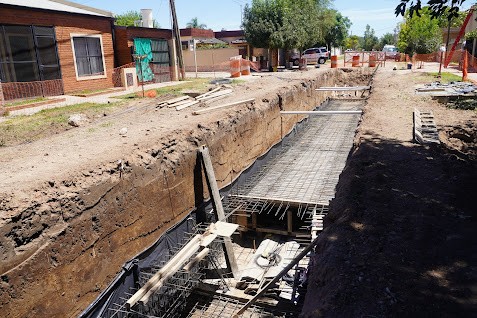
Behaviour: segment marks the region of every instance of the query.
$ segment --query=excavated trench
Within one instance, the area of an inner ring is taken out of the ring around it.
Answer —
[[[175,132],[158,141],[156,146],[131,155],[130,160],[126,160],[120,175],[117,166],[103,170],[93,182],[86,182],[89,176],[65,182],[53,190],[39,190],[30,201],[15,205],[7,200],[1,201],[1,207],[8,215],[2,218],[0,230],[1,273],[0,305],[7,317],[62,317],[78,315],[109,285],[125,263],[156,242],[163,232],[187,218],[190,212],[202,206],[209,194],[197,153],[198,146],[205,144],[209,147],[219,188],[224,188],[236,179],[259,158],[280,141],[304,117],[300,116],[280,117],[281,110],[311,110],[328,98],[332,93],[316,92],[316,88],[323,86],[366,85],[371,78],[371,69],[346,70],[342,69],[323,72],[318,77],[270,94],[255,104],[240,110],[228,112],[221,120],[202,124],[185,132]],[[185,134],[188,138],[177,138]],[[179,227],[179,232],[186,230]]]

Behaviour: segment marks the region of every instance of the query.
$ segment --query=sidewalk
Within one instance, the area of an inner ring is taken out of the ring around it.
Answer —
[[[117,99],[112,98],[114,97],[120,96],[142,91],[142,86],[138,86],[125,90],[119,90],[115,92],[112,92],[94,96],[81,97],[69,95],[64,95],[47,98],[53,100],[59,99],[61,100],[66,99],[65,101],[34,107],[11,111],[8,116],[29,115],[34,114],[42,110],[61,107],[83,103],[92,103],[105,104],[120,101]],[[185,82],[169,82],[150,84],[144,85],[144,90],[154,89],[163,87],[179,85]],[[0,122],[4,121],[6,117],[0,117]]]

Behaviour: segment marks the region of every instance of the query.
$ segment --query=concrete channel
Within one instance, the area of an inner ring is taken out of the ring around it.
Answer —
[[[145,301],[129,305],[129,301],[154,279],[155,274],[170,265],[169,259],[187,249],[197,235],[204,235],[204,241],[211,229],[203,224],[198,224],[188,219],[181,228],[171,231],[168,235],[186,229],[191,232],[182,236],[177,249],[173,249],[169,256],[159,261],[157,257],[162,252],[162,248],[154,248],[144,261],[150,265],[138,272],[135,284],[128,283],[118,288],[121,292],[111,295],[103,303],[100,311],[86,311],[82,317],[215,317],[232,317],[268,282],[293,260],[323,229],[323,219],[328,211],[328,203],[333,198],[340,174],[352,149],[353,139],[361,116],[360,112],[365,103],[365,99],[346,99],[334,98],[326,101],[316,109],[317,113],[322,112],[325,116],[305,116],[284,113],[282,117],[295,116],[298,123],[288,135],[271,151],[262,157],[262,163],[250,172],[245,174],[226,191],[222,191],[223,206],[228,224],[234,224],[233,247],[233,257],[238,267],[234,273],[223,249],[223,237],[215,237],[215,241],[202,250],[205,257],[197,250],[183,260],[183,264],[189,263],[171,277]],[[310,254],[298,260],[287,274],[288,279],[282,279],[266,294],[242,313],[241,317],[293,317],[299,315],[306,290],[306,275]],[[213,208],[208,205],[206,214],[207,224],[215,220]],[[194,264],[194,258],[200,258],[198,262]]]
[[[4,260],[0,268],[4,285],[0,297],[7,312],[16,313],[10,317],[32,316],[129,317],[228,317],[256,294],[279,269],[283,269],[322,230],[329,200],[334,196],[334,188],[348,156],[360,115],[348,114],[322,116],[282,115],[281,111],[310,111],[321,105],[318,110],[335,111],[360,110],[364,102],[351,97],[346,91],[337,93],[316,91],[320,87],[368,85],[374,68],[331,70],[321,73],[318,77],[259,98],[260,102],[253,106],[229,113],[221,121],[202,124],[190,131],[190,137],[179,141],[173,133],[141,153],[140,160],[130,160],[120,179],[115,173],[114,167],[98,175],[93,182],[77,181],[81,188],[68,184],[60,202],[53,199],[58,195],[58,188],[44,190],[44,197],[30,204],[11,208],[4,202],[12,217],[2,221],[0,246],[4,252]],[[151,295],[149,302],[129,307],[125,303],[197,235],[213,232],[206,222],[215,222],[213,210],[207,203],[209,193],[197,148],[204,144],[208,146],[228,223],[238,226],[231,238],[240,273],[232,273],[223,251],[224,235],[213,233],[217,238],[193,253],[180,268]],[[297,314],[300,310],[306,284],[293,282],[306,273],[307,257],[265,297],[245,311],[244,317],[283,317]],[[202,260],[183,269],[206,248],[208,252]],[[25,231],[34,221],[44,227],[36,231]],[[55,223],[48,220],[59,211],[62,219]],[[61,297],[72,300],[65,302],[53,301]]]

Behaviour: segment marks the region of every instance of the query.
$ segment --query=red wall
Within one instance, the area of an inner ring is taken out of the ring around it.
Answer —
[[[93,90],[112,87],[113,84],[111,75],[114,67],[114,53],[112,37],[111,20],[110,18],[55,12],[44,10],[22,9],[9,6],[0,5],[0,24],[32,25],[45,26],[55,26],[61,70],[65,93],[90,89]],[[70,33],[85,34],[101,34],[104,54],[106,78],[85,80],[77,80],[73,58],[73,54]]]

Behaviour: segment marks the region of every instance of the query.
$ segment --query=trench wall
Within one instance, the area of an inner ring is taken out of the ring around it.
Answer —
[[[306,80],[258,99],[254,105],[226,112],[221,120],[205,122],[187,132],[187,138],[176,139],[182,133],[174,132],[158,141],[155,147],[131,153],[125,163],[124,171],[120,174],[116,167],[111,164],[46,188],[37,189],[30,200],[16,205],[6,200],[0,201],[0,208],[4,212],[0,225],[0,307],[5,317],[73,317],[85,309],[112,280],[123,264],[150,245],[167,229],[176,223],[208,197],[206,183],[196,153],[197,146],[205,144],[209,147],[219,187],[225,186],[281,139],[302,118],[298,116],[280,117],[279,110],[310,110],[327,99],[330,93],[317,92],[313,89],[321,86],[365,84],[371,74],[368,69],[352,71],[330,70],[319,74],[316,79]]]

